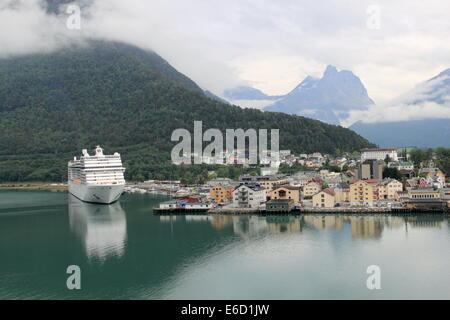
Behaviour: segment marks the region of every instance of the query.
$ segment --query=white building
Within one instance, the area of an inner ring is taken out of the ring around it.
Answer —
[[[361,162],[363,162],[367,160],[385,160],[388,155],[391,160],[392,161],[396,162],[400,159],[398,159],[397,149],[387,148],[385,149],[365,149],[361,150]]]
[[[409,162],[389,162],[388,165],[389,168],[396,168],[399,170],[405,170],[410,171],[414,170],[414,164]]]
[[[186,209],[193,210],[201,210],[210,209],[214,208],[214,207],[213,203],[199,202],[195,202],[193,203],[187,203],[185,206]]]
[[[258,208],[265,203],[266,199],[266,189],[258,185],[247,185],[243,184],[236,188],[233,192],[233,206],[243,208]]]

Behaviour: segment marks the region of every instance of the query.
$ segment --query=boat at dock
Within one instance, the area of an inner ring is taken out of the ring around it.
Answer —
[[[116,202],[120,197],[124,191],[125,183],[124,174],[125,168],[123,168],[120,154],[116,153],[113,155],[104,155],[101,147],[97,146],[95,150],[95,155],[89,155],[86,149],[82,150],[82,155],[80,158],[74,157],[74,159],[68,163],[68,191],[77,198],[86,202],[104,204],[110,204]]]

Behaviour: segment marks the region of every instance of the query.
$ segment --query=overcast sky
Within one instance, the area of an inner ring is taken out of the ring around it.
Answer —
[[[332,64],[341,69],[349,69],[361,78],[371,97],[379,104],[409,90],[415,85],[436,75],[450,66],[450,0],[399,0],[395,1],[333,0],[313,1],[291,0],[266,1],[262,0],[194,0],[190,1],[150,0],[98,0],[94,6],[83,10],[82,31],[65,29],[64,18],[49,17],[39,5],[40,0],[0,0],[0,55],[5,55],[50,50],[67,41],[67,37],[76,38],[83,36],[98,37],[124,41],[146,48],[154,49],[180,71],[190,77],[202,87],[220,95],[224,89],[244,84],[258,88],[269,94],[284,94],[291,90],[307,75],[320,76],[327,65]]]

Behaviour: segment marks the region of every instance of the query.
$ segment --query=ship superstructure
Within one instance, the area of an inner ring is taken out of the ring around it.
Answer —
[[[68,163],[68,184],[70,193],[81,200],[87,202],[109,204],[118,200],[122,193],[125,185],[124,173],[125,169],[122,165],[121,157],[119,153],[112,155],[104,155],[101,147],[97,146],[95,150],[95,155],[89,155],[86,149],[82,150],[82,156],[79,158],[76,157]]]

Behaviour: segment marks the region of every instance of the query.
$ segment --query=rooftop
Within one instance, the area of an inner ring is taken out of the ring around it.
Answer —
[[[374,148],[370,149],[362,149],[361,152],[370,152],[387,151],[395,151],[398,149],[392,148],[381,148],[379,149]]]

